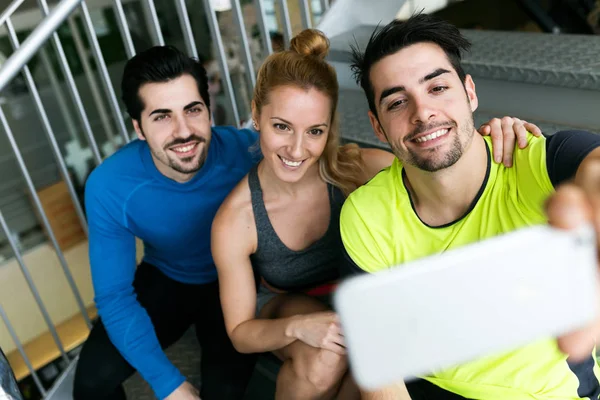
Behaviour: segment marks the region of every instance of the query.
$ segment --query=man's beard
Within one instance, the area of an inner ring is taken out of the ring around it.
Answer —
[[[191,174],[195,173],[201,169],[206,159],[208,150],[208,141],[204,138],[196,135],[192,135],[184,139],[176,139],[163,146],[163,150],[159,151],[151,147],[151,151],[156,159],[160,160],[161,162],[179,173],[186,174]],[[204,143],[202,151],[199,155],[195,153],[193,156],[184,158],[175,158],[176,156],[169,155],[169,148],[176,145],[184,145],[193,142],[197,142],[196,147]],[[197,162],[193,163],[192,162],[196,156],[198,158]]]
[[[462,156],[465,148],[465,144],[469,143],[473,135],[474,127],[472,117],[463,125],[462,132],[458,132],[456,122],[452,121],[441,123],[437,123],[419,126],[414,131],[409,134],[405,140],[409,141],[416,136],[425,132],[432,131],[439,127],[451,127],[454,131],[447,134],[454,134],[450,145],[450,149],[443,154],[437,155],[435,154],[440,151],[439,148],[434,148],[424,151],[432,155],[431,157],[423,156],[423,151],[419,152],[409,147],[405,150],[401,150],[401,147],[394,143],[390,143],[392,150],[398,159],[400,159],[403,163],[411,165],[421,170],[429,172],[436,172],[453,166]],[[461,142],[461,138],[464,134],[465,143]]]

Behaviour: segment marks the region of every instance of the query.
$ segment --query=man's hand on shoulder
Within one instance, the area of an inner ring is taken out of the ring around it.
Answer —
[[[502,118],[494,118],[481,126],[478,131],[483,136],[491,136],[492,142],[493,157],[496,164],[501,162],[507,167],[512,167],[513,163],[513,155],[514,151],[517,146],[522,149],[528,146],[528,132],[538,137],[542,136],[542,133],[538,126],[518,118],[506,116]]]
[[[170,395],[165,398],[165,400],[200,400],[199,391],[192,385],[189,382],[185,381],[174,391]]]

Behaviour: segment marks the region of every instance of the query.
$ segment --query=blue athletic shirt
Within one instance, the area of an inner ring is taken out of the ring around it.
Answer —
[[[251,147],[258,139],[256,132],[225,127],[213,127],[207,158],[203,166],[189,182],[178,183],[162,175],[155,166],[147,142],[136,139],[108,158],[92,172],[86,183],[85,202],[89,227],[89,250],[93,285],[98,312],[112,342],[124,357],[146,380],[160,399],[164,398],[185,381],[184,377],[168,359],[162,350],[147,312],[138,302],[132,285],[136,268],[136,236],[144,242],[144,261],[153,265],[173,280],[191,284],[213,283],[218,277],[210,249],[210,234],[212,221],[220,205],[232,189],[249,171],[258,159]]]

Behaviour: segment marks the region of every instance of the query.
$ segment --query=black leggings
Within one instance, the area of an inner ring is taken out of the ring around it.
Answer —
[[[152,322],[158,339],[162,347],[166,348],[178,340],[192,324],[195,324],[197,338],[202,349],[201,360],[201,399],[206,400],[236,400],[242,398],[253,370],[255,359],[255,355],[242,355],[234,349],[226,333],[221,309],[217,282],[201,285],[184,284],[170,279],[155,267],[143,262],[137,269],[134,281],[134,288],[139,302],[146,310]],[[120,400],[126,398],[121,384],[135,372],[134,368],[125,360],[109,339],[102,321],[98,319],[82,349],[76,370],[73,395],[75,400]]]

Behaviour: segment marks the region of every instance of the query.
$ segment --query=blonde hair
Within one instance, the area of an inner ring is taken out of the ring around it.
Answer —
[[[329,50],[329,41],[322,32],[312,29],[305,29],[291,40],[290,49],[274,53],[269,56],[259,70],[255,87],[253,100],[256,111],[260,114],[262,107],[268,103],[270,92],[277,87],[286,86],[294,86],[307,90],[313,88],[328,96],[331,101],[331,117],[329,133],[324,151],[319,160],[319,171],[323,180],[339,188],[347,195],[363,183],[361,178],[364,169],[359,146],[355,144],[350,144],[340,147],[339,121],[337,113],[338,96],[339,88],[335,69],[324,60]]]

